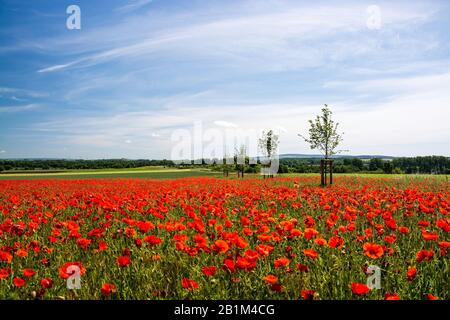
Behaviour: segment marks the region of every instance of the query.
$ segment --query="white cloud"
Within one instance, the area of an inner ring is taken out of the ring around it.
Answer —
[[[52,66],[38,70],[37,72],[40,73],[44,73],[57,71],[65,69],[75,64],[76,64],[82,60],[77,60],[79,61],[74,61],[70,63],[65,64],[61,64]]]
[[[269,101],[264,102],[232,101],[228,104],[217,102],[213,104],[200,95],[186,99],[182,97],[166,100],[167,105],[155,110],[117,113],[110,116],[84,117],[67,120],[43,123],[34,129],[53,130],[70,141],[87,146],[119,146],[122,137],[126,136],[133,140],[136,156],[142,155],[139,150],[149,150],[162,155],[170,154],[171,143],[168,139],[173,131],[179,128],[192,129],[195,121],[202,121],[204,129],[222,126],[225,130],[231,126],[259,131],[271,128],[279,129],[280,137],[280,153],[312,153],[308,146],[297,137],[297,133],[307,134],[309,120],[319,113],[323,102],[328,103],[332,107],[336,119],[345,133],[342,149],[349,149],[351,154],[368,154],[409,155],[419,155],[421,150],[431,150],[426,146],[433,145],[435,154],[450,155],[450,132],[448,128],[450,92],[445,89],[450,87],[450,74],[440,74],[434,76],[386,78],[386,85],[381,85],[382,80],[346,84],[345,89],[365,94],[369,92],[374,95],[386,95],[386,99],[380,102],[367,102],[361,103],[349,100],[320,101],[313,104],[298,103],[294,97],[290,102],[277,103]],[[156,148],[152,139],[156,131],[161,136]],[[390,88],[395,95],[387,95],[386,88]],[[221,101],[221,96],[217,94],[213,101]],[[206,107],[215,112],[205,112]]]
[[[114,10],[122,13],[130,12],[139,9],[144,6],[152,2],[152,0],[134,0],[128,4],[117,8]]]
[[[11,96],[11,100],[17,101],[20,102],[26,101],[26,99],[19,98],[15,96]]]
[[[0,106],[0,113],[5,113],[20,112],[25,111],[39,109],[37,108],[43,107],[39,104],[28,104],[26,105],[5,106]]]
[[[148,14],[126,20],[113,29],[97,30],[65,44],[61,51],[80,42],[86,51],[81,57],[70,62],[43,68],[38,72],[50,72],[62,70],[75,65],[86,67],[117,59],[142,57],[146,59],[153,59],[157,56],[220,60],[223,64],[236,67],[245,65],[247,69],[281,70],[314,67],[333,59],[337,61],[378,51],[378,55],[391,50],[383,49],[378,40],[380,34],[387,33],[427,21],[436,9],[431,6],[421,5],[399,5],[387,3],[383,4],[383,27],[377,35],[367,28],[366,23],[367,17],[366,6],[359,4],[333,6],[307,5],[288,3],[270,8],[262,5],[256,9],[245,3],[240,5],[236,5],[236,9],[221,14],[209,8],[195,10],[188,16],[175,12],[169,16],[160,13]],[[420,40],[408,39],[406,44],[403,39],[389,40],[390,46],[400,47],[405,50],[410,49],[412,44],[419,49],[425,46]],[[137,33],[136,39],[130,43],[129,36]],[[195,15],[201,18],[194,19]]]
[[[13,97],[17,98],[17,95],[25,96],[26,97],[39,98],[48,97],[49,95],[48,93],[31,90],[24,89],[18,88],[4,87],[0,87],[0,93],[12,94],[16,94]]]
[[[218,126],[230,128],[237,128],[237,125],[233,123],[226,121],[214,121],[214,124]]]
[[[0,153],[6,153],[6,151],[4,150],[0,150]]]

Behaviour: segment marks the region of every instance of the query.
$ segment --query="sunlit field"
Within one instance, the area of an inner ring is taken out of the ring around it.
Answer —
[[[116,169],[94,170],[69,170],[58,172],[29,172],[5,173],[0,174],[0,180],[19,180],[42,179],[93,179],[116,178],[138,178],[161,179],[172,179],[188,177],[205,176],[220,176],[221,173],[212,171],[207,169],[176,169],[154,168],[134,168],[130,169]]]
[[[208,177],[194,177],[172,180],[134,179],[97,179],[69,180],[63,179],[0,181],[0,299],[332,299],[450,299],[450,186],[445,178],[421,178],[337,176],[333,186],[319,187],[319,176],[290,176],[271,179],[251,178],[239,180]],[[369,265],[381,268],[381,289],[369,289],[366,284]],[[80,289],[68,289],[67,282],[73,283],[74,270],[80,270]]]

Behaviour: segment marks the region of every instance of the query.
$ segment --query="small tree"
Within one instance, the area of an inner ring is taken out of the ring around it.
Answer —
[[[342,141],[342,134],[338,134],[338,127],[339,123],[334,122],[331,117],[332,112],[326,103],[323,109],[322,107],[322,115],[317,116],[315,120],[309,120],[310,125],[309,134],[309,139],[299,134],[299,136],[305,140],[305,142],[309,143],[311,149],[316,149],[320,151],[324,157],[325,161],[325,168],[321,167],[321,175],[326,177],[327,172],[326,165],[329,161],[328,160],[334,155],[343,151],[344,150],[335,150]]]
[[[229,161],[228,159],[229,157],[227,153],[225,153],[223,158],[222,160],[222,164],[223,172],[224,176],[228,177],[229,175],[229,170],[230,170],[228,161]]]
[[[270,167],[272,158],[276,153],[278,148],[279,141],[279,139],[278,135],[273,132],[273,130],[266,131],[268,132],[263,131],[262,134],[261,138],[259,140],[259,147],[263,153],[265,157],[267,157]],[[270,178],[273,175],[269,174]],[[264,176],[265,178],[265,173]]]
[[[241,176],[242,178],[244,177],[245,167],[247,160],[247,150],[245,145],[243,144],[241,144],[239,148],[235,150],[235,156],[236,168],[238,173],[238,177]]]

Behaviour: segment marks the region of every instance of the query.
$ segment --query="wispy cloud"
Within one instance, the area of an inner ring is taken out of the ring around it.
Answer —
[[[64,137],[67,141],[88,147],[99,146],[120,148],[125,138],[134,142],[129,151],[140,155],[139,150],[150,150],[155,142],[152,138],[158,133],[160,139],[154,151],[164,155],[170,154],[170,138],[172,131],[181,128],[192,130],[196,121],[202,121],[204,129],[215,128],[226,130],[233,128],[253,129],[257,131],[273,128],[280,132],[280,151],[287,153],[296,150],[307,154],[311,150],[298,139],[296,133],[306,134],[308,119],[320,111],[321,103],[328,102],[333,109],[337,121],[341,123],[341,128],[345,131],[343,148],[348,149],[353,153],[374,153],[398,155],[414,155],[409,146],[418,146],[428,151],[427,143],[433,142],[434,153],[450,155],[450,147],[444,147],[450,139],[448,128],[450,92],[444,89],[450,87],[450,76],[442,75],[437,77],[421,76],[404,77],[386,80],[386,87],[375,83],[361,81],[359,88],[355,83],[348,83],[346,90],[377,95],[386,95],[386,88],[390,87],[397,93],[376,104],[376,109],[371,101],[360,102],[347,99],[329,99],[312,104],[299,103],[296,98],[290,98],[290,103],[280,103],[275,101],[239,103],[238,101],[227,104],[221,103],[221,95],[216,92],[216,98],[205,102],[203,94],[191,97],[187,100],[182,97],[167,100],[158,110],[135,112],[120,112],[107,116],[83,117],[42,123],[34,127],[35,130],[45,129]],[[205,108],[215,112],[205,112]]]
[[[42,106],[39,104],[27,104],[25,105],[4,106],[0,106],[0,113],[6,113],[21,112],[25,111],[34,110],[39,108]]]
[[[214,121],[214,124],[218,126],[230,128],[236,128],[237,126],[236,124],[226,121]]]
[[[199,11],[200,19],[179,24],[183,17],[176,13],[166,18],[174,23],[154,31],[143,33],[137,41],[130,43],[119,34],[128,35],[136,32],[136,24],[133,19],[127,20],[118,27],[119,35],[115,35],[116,41],[109,44],[112,48],[85,55],[73,61],[44,68],[38,72],[48,72],[59,71],[75,65],[87,67],[117,59],[143,57],[151,59],[161,55],[188,57],[199,59],[220,59],[221,63],[232,66],[244,65],[248,68],[271,70],[295,69],[316,66],[329,62],[337,61],[378,51],[378,56],[387,51],[380,46],[379,35],[369,32],[366,25],[367,14],[365,6],[352,4],[345,6],[327,6],[313,5],[301,7],[289,5],[251,14],[212,15],[210,19],[204,18],[209,11]],[[419,6],[400,6],[385,4],[383,12],[383,28],[379,33],[394,32],[408,26],[427,21],[434,14],[435,8]],[[96,43],[102,42],[106,32],[96,31],[96,37],[84,36],[90,40],[90,52],[96,49]],[[391,40],[389,45],[405,49],[411,46],[411,39],[406,43],[401,39]],[[142,24],[141,30],[152,30],[153,19],[139,20]]]
[[[128,4],[117,8],[114,10],[123,13],[130,12],[139,9],[144,6],[145,6],[153,1],[151,0],[133,0]]]
[[[42,73],[58,71],[65,69],[79,62],[80,62],[80,60],[78,61],[74,61],[70,63],[64,64],[55,65],[53,66],[41,69],[38,70],[38,73]]]
[[[10,94],[14,94],[10,97],[12,98],[14,96],[16,99],[18,95],[28,97],[35,98],[39,98],[48,97],[49,93],[32,90],[23,89],[19,88],[5,87],[0,87],[0,93]]]

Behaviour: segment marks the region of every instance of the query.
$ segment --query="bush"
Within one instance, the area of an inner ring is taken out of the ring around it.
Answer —
[[[393,175],[394,174],[404,174],[404,173],[400,168],[396,167],[392,170]]]

